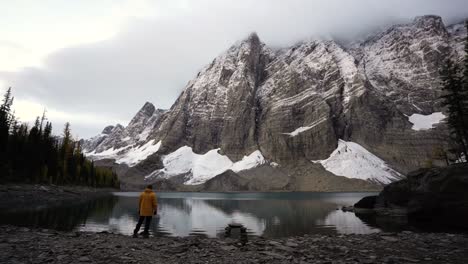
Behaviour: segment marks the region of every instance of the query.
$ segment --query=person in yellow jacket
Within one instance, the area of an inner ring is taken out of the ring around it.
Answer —
[[[157,214],[157,198],[155,194],[152,189],[152,185],[148,185],[144,191],[140,194],[139,201],[139,219],[137,224],[134,230],[133,237],[137,237],[141,226],[145,219],[145,226],[143,234],[144,238],[149,236],[149,229],[152,218],[152,216]]]

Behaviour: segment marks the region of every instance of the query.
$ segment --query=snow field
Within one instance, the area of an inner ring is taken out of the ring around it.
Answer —
[[[408,117],[409,121],[413,124],[412,129],[418,131],[432,129],[435,125],[439,124],[442,120],[446,118],[446,116],[441,112],[435,112],[429,115],[413,114],[412,115]]]
[[[339,140],[337,148],[333,151],[328,159],[313,161],[315,163],[320,163],[327,170],[337,175],[352,178],[372,181],[383,184],[387,184],[399,179],[403,176],[393,169],[392,169],[381,159],[373,154],[357,143],[344,141],[345,140]]]
[[[191,147],[184,146],[169,154],[163,158],[163,162],[164,168],[148,175],[147,178],[159,173],[161,173],[163,178],[167,178],[191,172],[190,178],[183,183],[189,185],[201,184],[214,177],[230,169],[235,172],[237,172],[253,168],[266,163],[264,158],[259,150],[255,151],[248,156],[244,156],[242,160],[234,163],[227,156],[219,154],[219,149],[214,149],[209,151],[204,154],[200,154],[194,153]]]
[[[151,140],[141,146],[131,145],[116,149],[110,148],[104,151],[97,153],[93,152],[83,153],[88,157],[94,160],[101,159],[115,159],[117,164],[126,164],[131,167],[136,165],[141,161],[146,159],[149,156],[157,152],[161,145],[161,141],[155,144],[154,143],[155,140]]]

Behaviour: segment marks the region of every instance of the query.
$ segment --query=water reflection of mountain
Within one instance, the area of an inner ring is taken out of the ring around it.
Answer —
[[[75,203],[72,205],[62,205],[57,207],[41,209],[43,210],[22,211],[5,214],[0,213],[0,224],[8,224],[20,226],[47,228],[65,231],[73,230],[77,226],[86,224],[87,219],[91,217],[102,220],[107,218],[119,198],[112,196],[102,198],[82,203]]]
[[[251,234],[272,237],[299,235],[310,233],[368,233],[376,231],[365,224],[353,214],[344,214],[340,211],[336,211],[337,205],[348,204],[357,199],[353,197],[341,197],[332,195],[310,199],[303,198],[299,199],[290,199],[282,193],[284,199],[261,199],[257,200],[239,199],[230,199],[221,194],[223,199],[217,200],[210,193],[210,197],[175,197],[159,199],[159,213],[160,217],[158,225],[154,227],[154,232],[179,236],[185,236],[193,234],[203,234],[210,237],[214,237],[220,235],[226,225],[232,222],[239,222],[245,225]],[[127,218],[128,213],[136,210],[137,197],[120,196],[112,217],[120,219]],[[130,233],[134,223],[134,219],[128,229],[123,233]]]
[[[233,222],[241,223],[248,228],[248,232],[252,235],[260,235],[268,237],[279,237],[301,235],[311,233],[365,233],[374,232],[378,229],[370,228],[361,220],[353,214],[335,210],[338,206],[352,204],[353,201],[360,199],[360,195],[340,194],[262,194],[258,193],[248,194],[194,194],[166,193],[159,196],[159,217],[153,218],[152,233],[158,236],[178,236],[199,235],[213,237],[222,235],[226,226]],[[130,235],[133,231],[138,217],[138,193],[124,193],[117,196],[96,200],[85,204],[54,208],[33,212],[28,212],[0,217],[0,223],[53,228],[62,230],[107,231]]]
[[[153,219],[152,230],[155,235],[187,236],[192,234],[196,234],[214,237],[218,235],[223,231],[225,226],[233,221],[241,222],[250,228],[251,232],[257,235],[261,235],[266,225],[251,215],[238,212],[231,213],[227,213],[206,203],[204,200],[180,199],[159,199],[159,217]],[[105,222],[98,219],[89,218],[87,225],[82,229],[96,231],[107,230],[127,234],[131,233],[136,223],[138,197],[128,197],[118,196],[118,201],[109,217]]]
[[[224,200],[207,200],[206,203],[229,214],[230,213],[241,212],[249,214],[265,224],[265,229],[262,235],[269,237],[276,237],[298,235],[309,233],[329,233],[334,231],[327,228],[320,227],[315,224],[315,219],[322,219],[326,217],[329,212],[336,209],[336,205],[318,200],[238,200],[234,201]]]
[[[381,231],[377,228],[370,226],[359,218],[352,212],[345,212],[341,210],[334,210],[327,215],[325,219],[318,219],[316,222],[318,225],[333,226],[339,234],[367,234]]]

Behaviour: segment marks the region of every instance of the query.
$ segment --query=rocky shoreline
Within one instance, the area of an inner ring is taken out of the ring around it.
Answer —
[[[33,229],[10,226],[0,226],[0,263],[303,263],[461,263],[465,263],[468,258],[468,236],[461,234],[431,233],[415,233],[406,231],[401,233],[378,233],[366,235],[308,235],[278,239],[250,238],[244,246],[237,239],[225,238],[205,238],[197,237],[175,238],[165,237],[135,238],[109,233],[61,232],[45,229]]]
[[[39,210],[44,208],[58,206],[65,203],[80,203],[102,197],[109,196],[114,191],[119,191],[111,188],[97,188],[82,186],[65,186],[49,185],[15,184],[5,184],[0,186],[0,211],[3,213],[14,211],[27,210]]]

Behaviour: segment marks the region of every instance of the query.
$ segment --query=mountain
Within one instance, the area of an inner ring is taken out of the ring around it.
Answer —
[[[160,144],[153,144],[155,140],[147,140],[148,136],[157,125],[157,123],[166,111],[161,109],[156,109],[151,103],[147,102],[137,113],[126,127],[119,124],[112,126],[108,126],[98,135],[90,139],[81,141],[82,147],[87,156],[95,160],[102,160],[106,159],[115,160],[116,163],[123,163],[131,166],[135,165],[146,158],[149,153],[155,152],[159,148]]]
[[[83,142],[84,149],[98,164],[115,167],[125,188],[136,188],[148,183],[154,183],[161,189],[197,190],[277,190],[320,191],[369,190],[403,177],[409,171],[432,164],[444,164],[436,152],[448,148],[447,133],[439,97],[441,93],[438,70],[445,57],[462,58],[465,30],[462,23],[446,27],[439,16],[422,16],[408,24],[396,25],[364,41],[345,47],[332,40],[317,40],[299,43],[289,48],[273,49],[262,43],[257,35],[253,34],[234,45],[203,68],[187,86],[169,110],[157,110],[147,102],[127,126],[106,127],[100,135]]]

